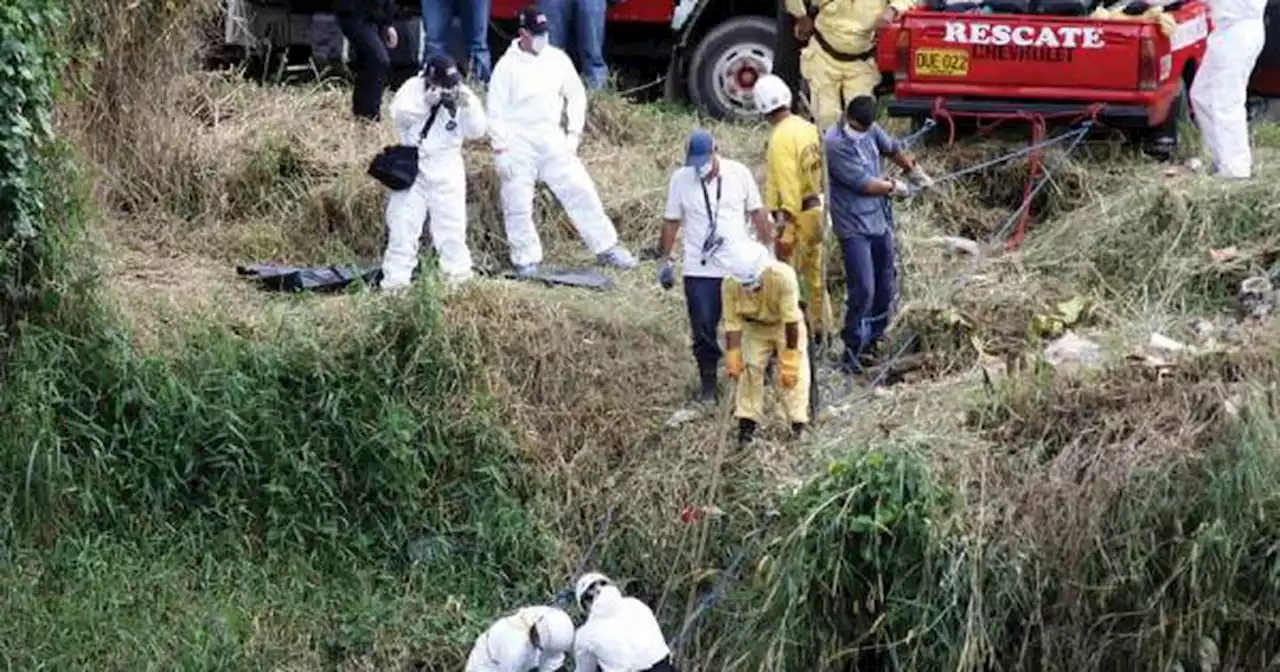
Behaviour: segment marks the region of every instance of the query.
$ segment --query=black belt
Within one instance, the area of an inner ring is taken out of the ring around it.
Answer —
[[[811,195],[803,198],[801,204],[803,212],[811,209],[818,208],[821,204],[821,199],[816,195]]]
[[[836,50],[824,37],[821,33],[814,29],[813,36],[824,51],[834,59],[838,61],[847,62],[853,62],[862,61],[874,58],[876,51],[876,47],[874,41],[871,47],[866,51],[855,54],[850,54]]]
[[[781,323],[777,321],[770,322],[766,322],[751,318],[743,317],[742,319],[746,322],[752,324],[761,326],[772,327],[778,326]]]

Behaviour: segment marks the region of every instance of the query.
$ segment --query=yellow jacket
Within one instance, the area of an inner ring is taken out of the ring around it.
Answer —
[[[795,272],[789,265],[776,261],[771,261],[762,274],[760,288],[754,292],[746,290],[732,277],[726,277],[722,284],[722,297],[725,332],[741,332],[746,324],[754,326],[778,326],[790,323],[802,323],[804,318],[799,306],[799,286]]]
[[[784,211],[794,218],[803,211],[802,203],[805,198],[822,193],[822,158],[819,132],[816,125],[794,114],[787,117],[774,128],[768,143],[766,158],[765,206],[771,211]]]
[[[873,27],[876,20],[887,7],[893,7],[901,14],[916,5],[917,0],[812,0],[819,10],[813,26],[835,50],[851,55],[866,52],[874,46],[877,31]],[[786,11],[796,17],[801,17],[806,15],[805,0],[785,0]]]

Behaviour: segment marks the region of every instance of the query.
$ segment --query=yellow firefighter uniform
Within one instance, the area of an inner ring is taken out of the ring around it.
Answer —
[[[814,124],[795,115],[789,115],[776,125],[769,140],[766,155],[766,207],[772,212],[786,212],[789,220],[779,239],[779,260],[789,263],[802,280],[800,294],[806,305],[808,326],[821,336],[832,322],[829,299],[822,284],[821,264],[823,233],[823,221],[820,195],[822,191],[822,159],[819,132]]]
[[[771,357],[776,352],[778,356],[778,380],[782,389],[782,402],[790,423],[809,423],[810,372],[804,319],[799,306],[799,288],[794,270],[784,263],[770,260],[764,267],[758,286],[754,290],[746,288],[732,276],[725,278],[721,287],[725,333],[741,332],[741,349],[728,350],[726,361],[728,376],[738,378],[735,417],[758,422],[763,418],[763,398],[765,371]],[[796,323],[799,331],[797,348],[793,350],[786,348],[785,324]]]
[[[876,36],[875,22],[887,7],[893,7],[901,14],[915,5],[917,0],[814,0],[819,12],[813,22],[814,33],[801,55],[801,74],[808,84],[811,98],[809,108],[823,131],[838,122],[848,102],[860,95],[870,95],[882,79],[875,58]],[[785,0],[787,11],[796,17],[805,17],[804,0]]]

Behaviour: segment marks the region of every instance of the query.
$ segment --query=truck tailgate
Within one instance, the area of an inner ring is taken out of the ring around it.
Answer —
[[[908,40],[908,53],[903,53],[899,42],[898,57],[908,56],[909,78],[915,84],[926,85],[930,83],[1108,89],[1134,89],[1138,86],[1140,45],[1144,24],[1136,22],[1037,15],[1004,15],[934,12],[911,12],[904,17],[900,39]]]

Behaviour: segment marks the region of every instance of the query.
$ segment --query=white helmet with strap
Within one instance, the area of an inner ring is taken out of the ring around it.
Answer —
[[[549,608],[538,617],[533,626],[537,633],[539,642],[538,647],[542,651],[554,654],[569,652],[573,647],[575,628],[571,618],[562,610],[555,608]]]
[[[575,584],[575,595],[578,606],[585,611],[589,611],[589,604],[594,597],[597,590],[604,585],[614,585],[614,582],[607,576],[598,572],[590,572],[580,577]]]
[[[752,89],[752,94],[757,112],[767,115],[781,108],[790,108],[792,101],[792,93],[788,85],[777,75],[767,74],[757,80]]]

